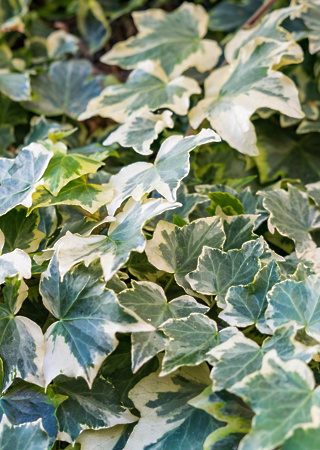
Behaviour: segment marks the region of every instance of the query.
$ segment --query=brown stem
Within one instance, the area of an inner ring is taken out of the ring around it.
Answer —
[[[258,8],[257,11],[242,25],[241,29],[244,29],[249,27],[255,24],[266,11],[267,13],[268,9],[278,0],[269,0]]]

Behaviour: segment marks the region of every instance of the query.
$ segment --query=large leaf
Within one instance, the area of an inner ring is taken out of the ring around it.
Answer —
[[[320,388],[314,390],[315,384],[312,372],[304,362],[294,359],[283,363],[274,350],[264,356],[261,370],[248,376],[232,387],[231,391],[238,395],[248,402],[256,414],[253,420],[253,426],[249,433],[241,442],[238,450],[271,450],[280,445],[291,435],[293,429],[302,427],[311,420],[311,406],[319,406],[320,398]]]
[[[1,343],[0,352],[0,356],[3,362],[4,377],[3,382],[3,388],[6,389],[12,382],[16,378],[21,378],[30,382],[43,386],[44,382],[42,372],[44,355],[45,351],[44,344],[44,338],[40,327],[34,321],[22,316],[16,316],[21,306],[27,295],[27,291],[26,286],[17,277],[6,278],[6,284],[3,290],[4,301],[0,305],[0,337]]]
[[[284,55],[290,54],[291,48],[290,44],[271,41],[258,41],[253,40],[240,49],[239,57],[228,66],[217,69],[205,80],[205,98],[198,103],[190,112],[189,116],[191,125],[196,129],[204,119],[208,119],[211,125],[229,145],[243,153],[253,156],[258,154],[255,131],[249,117],[259,108],[270,108],[281,112],[291,117],[301,118],[303,117],[298,98],[298,92],[293,82],[281,72],[272,69],[279,64]]]
[[[282,325],[292,320],[296,322],[299,328],[305,330],[306,334],[320,341],[320,296],[319,292],[320,284],[320,279],[319,275],[311,275],[303,281],[298,282],[291,280],[286,280],[275,285],[268,295],[268,299],[269,305],[266,314],[267,325],[273,330],[277,329]]]
[[[130,436],[124,450],[130,450],[134,448],[156,450],[167,448],[174,448],[178,450],[201,450],[205,439],[208,434],[220,426],[220,422],[205,412],[191,406],[186,402],[201,392],[208,384],[208,368],[204,365],[194,368],[184,368],[164,377],[159,377],[158,372],[152,374],[140,381],[130,393],[130,397],[141,414],[141,418]]]
[[[202,6],[185,3],[169,14],[162,10],[156,9],[132,13],[138,34],[126,41],[118,43],[106,54],[100,60],[107,64],[114,64],[126,68],[136,68],[140,62],[151,59],[160,63],[167,75],[174,77],[178,76],[190,67],[195,67],[199,72],[204,72],[215,66],[221,54],[220,48],[216,42],[208,39],[202,39],[207,32],[208,16]]]
[[[0,198],[1,202],[0,209],[0,215],[4,214],[17,205],[22,205],[27,207],[31,206],[32,200],[32,194],[35,190],[35,185],[41,178],[53,154],[52,152],[47,151],[43,145],[39,144],[33,143],[23,149],[15,159],[0,158]]]
[[[240,327],[244,327],[255,324],[259,331],[268,333],[269,330],[265,323],[265,319],[264,314],[268,306],[266,294],[280,279],[280,272],[274,260],[267,265],[260,269],[257,273],[253,282],[245,286],[235,286],[230,288],[226,297],[226,308],[218,316],[231,325]]]
[[[172,136],[165,140],[161,146],[153,164],[144,162],[138,162],[127,166],[121,169],[119,173],[111,177],[110,184],[115,189],[115,196],[108,208],[109,214],[113,215],[115,211],[125,199],[131,196],[134,200],[138,201],[147,193],[156,190],[170,202],[176,201],[176,195],[180,182],[188,173],[190,169],[189,154],[195,147],[211,142],[220,140],[219,136],[210,129],[203,129],[200,133],[194,136],[183,137],[178,135]]]
[[[225,296],[228,290],[232,286],[245,285],[252,282],[260,267],[259,257],[263,251],[263,243],[259,240],[246,242],[243,246],[241,250],[230,250],[227,252],[205,246],[199,258],[197,269],[189,274],[186,278],[194,290],[206,295],[217,295],[217,301],[219,305],[225,305]]]
[[[63,432],[64,440],[69,436],[69,442],[73,442],[78,436],[81,431],[88,428],[93,429],[106,428],[121,424],[131,423],[138,419],[122,406],[119,396],[114,387],[101,376],[96,377],[94,381],[91,389],[89,389],[87,383],[81,378],[73,379],[61,375],[54,380],[53,388],[54,392],[69,397],[57,408],[57,417],[59,422],[60,432]]]
[[[150,150],[150,146],[162,131],[165,128],[173,128],[174,124],[171,118],[173,112],[165,111],[161,114],[155,114],[149,111],[148,107],[144,107],[129,116],[125,123],[119,126],[115,131],[111,133],[103,143],[105,145],[110,145],[117,141],[122,147],[132,147],[137,152],[143,155],[147,155],[152,154],[152,150]]]
[[[30,86],[30,81],[29,74],[25,73],[13,73],[6,70],[0,70],[0,92],[7,96],[11,99],[15,101],[23,101],[30,100],[31,95]]]
[[[44,430],[40,418],[36,421],[18,425],[12,425],[4,414],[0,424],[0,448],[3,450],[10,450],[14,448],[21,450],[30,450],[30,444],[32,441],[32,450],[46,450],[49,445],[49,439],[47,434]]]
[[[108,204],[112,200],[114,192],[113,188],[105,184],[102,185],[87,183],[85,177],[80,177],[66,184],[56,196],[51,194],[45,187],[39,186],[36,191],[32,196],[32,205],[29,211],[33,211],[35,208],[46,207],[53,205],[76,205],[93,214],[102,206]]]
[[[170,339],[166,346],[162,367],[161,376],[169,374],[181,366],[189,366],[198,365],[207,359],[207,353],[213,348],[236,333],[236,328],[227,328],[218,333],[218,328],[216,322],[203,314],[199,313],[192,313],[189,317],[178,319],[171,319],[164,323],[161,328]]]
[[[84,111],[89,101],[100,94],[103,88],[103,81],[100,77],[90,78],[92,71],[92,67],[89,62],[82,60],[72,60],[70,61],[60,61],[52,63],[48,72],[41,73],[32,78],[31,85],[33,93],[32,101],[24,103],[25,107],[37,113],[43,114],[47,116],[66,115],[76,119]]]
[[[320,213],[313,207],[308,205],[308,196],[293,186],[289,185],[288,192],[279,189],[272,191],[260,191],[264,198],[263,205],[270,214],[268,221],[268,228],[273,233],[275,228],[283,235],[288,237],[294,240],[297,254],[301,254],[310,247],[315,246],[310,233],[313,229],[320,227]]]
[[[133,200],[129,200],[125,206],[122,212],[116,215],[116,221],[112,223],[109,229],[108,236],[99,235],[95,235],[83,237],[69,232],[56,243],[54,247],[59,261],[59,267],[60,275],[63,276],[76,264],[82,261],[87,266],[96,259],[100,259],[104,277],[107,282],[128,259],[131,251],[135,251],[142,252],[145,247],[145,238],[141,231],[145,222],[156,215],[168,209],[172,209],[181,204],[169,203],[163,200],[144,199],[138,203]]]
[[[135,372],[147,361],[159,352],[164,350],[167,340],[159,330],[162,324],[168,320],[174,318],[181,318],[189,316],[192,313],[203,313],[207,312],[209,308],[199,304],[191,296],[182,296],[173,300],[168,303],[164,292],[160,286],[154,283],[148,282],[136,282],[132,281],[133,288],[121,292],[118,296],[120,304],[132,311],[146,322],[153,326],[156,330],[148,332],[137,332],[132,335],[132,370]]]
[[[110,86],[103,90],[100,95],[89,103],[86,111],[79,117],[80,121],[96,115],[110,118],[121,123],[126,121],[129,115],[145,107],[152,111],[161,108],[170,109],[177,114],[182,115],[186,115],[189,107],[189,99],[192,94],[200,93],[200,89],[198,84],[194,79],[183,76],[170,80],[160,66],[150,61],[146,61],[131,73],[126,83],[122,85],[118,85]]]
[[[51,261],[48,268],[41,276],[40,291],[45,306],[58,321],[52,324],[47,330],[45,335],[46,343],[46,353],[44,363],[44,377],[47,386],[59,373],[71,377],[77,377],[82,376],[87,382],[91,386],[96,375],[103,361],[116,347],[118,342],[115,336],[116,332],[145,331],[152,328],[146,324],[140,324],[136,318],[126,312],[119,303],[113,291],[107,290],[104,282],[101,282],[102,270],[98,264],[93,264],[88,270],[82,265],[77,266],[72,272],[67,272],[61,282],[56,254]]]
[[[188,224],[183,227],[179,227],[169,223],[161,221],[158,223],[152,239],[147,242],[146,253],[150,262],[159,269],[170,273],[174,273],[175,279],[179,285],[187,288],[188,284],[185,279],[186,275],[196,269],[198,260],[204,246],[221,249],[225,238],[220,217],[212,217],[210,218],[199,219]]]
[[[293,448],[296,450],[306,450],[304,449],[313,450],[318,450],[320,443],[320,425],[319,421],[320,415],[320,408],[314,405],[311,409],[311,415],[312,419],[313,419],[311,423],[307,424],[302,428],[298,428],[294,433],[292,437],[285,442],[283,446],[283,450],[292,450]]]

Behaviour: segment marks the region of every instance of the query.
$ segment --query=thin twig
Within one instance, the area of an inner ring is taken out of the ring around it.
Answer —
[[[269,0],[261,6],[242,26],[241,29],[244,29],[249,27],[255,24],[265,12],[267,12],[271,7],[277,0]]]

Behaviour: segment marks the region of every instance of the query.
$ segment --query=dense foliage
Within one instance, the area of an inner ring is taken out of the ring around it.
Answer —
[[[320,47],[320,1],[202,0],[186,3],[162,0],[1,0],[0,5],[0,301],[0,449],[39,450],[69,448],[88,450],[273,450],[319,450],[320,446]]]

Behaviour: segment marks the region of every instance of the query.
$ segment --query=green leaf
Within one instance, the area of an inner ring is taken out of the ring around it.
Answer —
[[[56,255],[54,255],[46,272],[41,275],[40,292],[45,306],[57,320],[47,330],[45,335],[46,343],[46,353],[44,363],[44,377],[47,386],[59,373],[71,377],[77,377],[82,376],[87,382],[90,387],[103,361],[116,347],[118,342],[115,336],[116,332],[129,332],[134,330],[141,331],[148,330],[148,324],[144,325],[122,308],[113,291],[105,289],[105,283],[101,282],[102,270],[98,264],[93,264],[88,269],[79,264],[72,272],[65,273],[63,280],[60,279],[59,268]]]
[[[29,209],[29,213],[36,208],[47,207],[51,205],[76,205],[93,214],[101,207],[109,203],[113,197],[113,188],[107,185],[100,185],[87,183],[85,177],[81,177],[67,183],[56,196],[52,195],[46,188],[42,186],[38,187],[36,191],[32,196],[32,205]]]
[[[48,71],[34,76],[31,81],[31,86],[33,93],[32,100],[24,103],[24,106],[34,112],[48,116],[66,115],[75,119],[83,113],[89,101],[100,94],[103,88],[102,78],[98,77],[90,79],[92,72],[92,67],[89,62],[82,60],[72,60],[68,61],[57,61],[51,64]]]
[[[263,204],[265,208],[270,214],[268,221],[269,232],[273,233],[276,228],[281,234],[294,240],[297,254],[300,255],[309,248],[315,245],[309,232],[320,226],[320,213],[314,208],[308,205],[308,196],[292,185],[288,185],[288,192],[282,189],[278,189],[273,191],[260,191],[259,194],[264,196]]]
[[[230,250],[227,252],[205,246],[199,258],[197,269],[185,277],[195,291],[199,292],[206,295],[217,295],[217,301],[218,305],[225,306],[225,296],[228,290],[232,286],[245,285],[252,282],[260,267],[259,257],[263,251],[263,241],[259,240],[246,242],[240,250]]]
[[[158,372],[152,374],[140,381],[130,393],[130,397],[141,414],[141,418],[131,434],[124,450],[129,450],[134,448],[156,450],[167,448],[200,450],[207,435],[220,426],[220,422],[205,412],[191,406],[187,402],[201,392],[209,383],[207,365],[202,365],[194,368],[183,368],[168,376],[160,377]]]
[[[56,196],[61,189],[69,182],[84,175],[96,172],[103,163],[93,159],[73,152],[67,155],[67,147],[63,145],[59,145],[59,147],[54,151],[54,155],[51,159],[42,179],[43,183],[43,186],[55,196]]]
[[[320,396],[319,388],[314,390],[315,384],[312,372],[304,362],[294,359],[284,363],[277,357],[275,349],[264,356],[261,370],[248,376],[231,388],[232,392],[238,395],[248,402],[256,414],[253,420],[253,426],[249,433],[241,442],[238,450],[271,450],[280,445],[290,436],[293,428],[301,428],[312,420],[310,412],[313,405],[319,406]]]
[[[199,313],[193,313],[188,317],[177,319],[171,319],[166,322],[160,327],[165,333],[169,337],[169,341],[166,346],[162,367],[161,376],[167,375],[182,366],[189,366],[198,365],[207,359],[207,353],[214,347],[220,344],[223,340],[227,339],[235,333],[235,328],[224,329],[221,335],[218,331],[216,322],[203,314]]]
[[[19,281],[18,276],[10,278],[6,276],[6,284],[2,291],[4,299],[0,306],[0,338],[1,342],[0,355],[3,362],[3,369],[4,373],[3,384],[3,389],[6,389],[12,382],[15,378],[21,378],[30,382],[43,386],[44,382],[42,372],[44,355],[45,351],[44,344],[44,338],[40,327],[34,321],[22,316],[16,316],[21,307],[22,303],[27,296],[27,288],[23,281]]]
[[[210,129],[203,129],[200,133],[194,136],[183,137],[179,135],[175,135],[170,137],[163,142],[153,164],[152,163],[140,162],[128,165],[121,169],[119,173],[110,178],[110,185],[115,189],[115,196],[108,208],[109,214],[113,215],[115,211],[125,199],[131,196],[134,200],[138,201],[147,193],[156,190],[170,202],[176,201],[176,194],[181,181],[190,171],[189,153],[196,147],[210,142],[219,141],[219,136]]]
[[[134,373],[147,361],[159,352],[164,350],[167,340],[160,331],[156,331],[168,320],[174,318],[181,318],[189,316],[192,313],[203,313],[207,312],[209,308],[199,304],[191,296],[182,296],[173,300],[168,303],[164,292],[160,286],[154,283],[148,282],[138,282],[132,281],[133,288],[121,292],[118,296],[120,304],[126,308],[132,311],[144,321],[154,327],[154,331],[133,333],[132,338],[132,369]]]
[[[237,198],[226,192],[215,191],[208,194],[211,203],[210,207],[206,208],[207,211],[210,216],[214,216],[216,213],[216,209],[218,205],[225,214],[230,216],[237,215],[241,215],[245,213],[242,203]]]
[[[146,107],[150,110],[155,110],[161,108],[171,109],[175,113],[181,115],[186,115],[189,107],[189,99],[192,94],[200,94],[200,89],[198,84],[194,79],[183,76],[170,80],[159,65],[150,61],[146,61],[131,73],[125,84],[110,86],[103,90],[99,96],[90,101],[85,112],[79,118],[80,121],[96,115],[103,117],[108,117],[118,122],[122,123],[126,121],[129,115]]]
[[[257,273],[253,282],[245,286],[235,286],[230,288],[226,297],[226,307],[218,316],[232,326],[244,327],[255,324],[258,329],[261,333],[269,333],[269,329],[266,324],[264,314],[268,306],[266,294],[277,283],[280,281],[280,273],[276,263],[273,259],[269,264],[261,268]]]
[[[219,3],[210,10],[209,15],[209,29],[213,31],[221,31],[230,32],[243,25],[256,11],[262,4],[264,2],[261,0],[254,0],[248,1],[246,0],[235,3],[231,0],[226,0],[225,2]]]
[[[185,3],[173,12],[169,13],[159,9],[137,12],[133,13],[134,22],[138,31],[137,35],[124,42],[117,43],[110,51],[101,58],[102,62],[131,69],[136,68],[142,61],[151,60],[159,62],[165,73],[173,78],[178,76],[190,67],[194,67],[200,72],[205,72],[216,65],[221,54],[221,49],[215,41],[203,39],[207,31],[208,15],[202,6]],[[183,28],[179,25],[183,23]]]
[[[30,100],[31,96],[30,79],[29,74],[25,73],[13,73],[4,69],[0,71],[0,91],[6,96],[15,101],[25,101]]]
[[[138,419],[121,405],[120,397],[114,387],[101,376],[96,377],[94,381],[91,389],[89,389],[87,383],[81,378],[74,379],[61,375],[54,380],[53,388],[54,392],[69,397],[57,408],[57,416],[59,423],[60,432],[64,432],[64,440],[69,437],[68,442],[73,442],[79,435],[81,431],[87,428],[93,429],[108,428],[120,424],[132,423]]]
[[[36,183],[41,179],[50,160],[53,155],[52,152],[47,151],[43,145],[34,143],[26,147],[19,153],[15,159],[0,158],[0,197],[1,201],[0,210],[0,215],[3,215],[19,204],[30,208],[32,200],[32,195],[35,190]]]
[[[29,0],[16,0],[14,1],[10,0],[6,0],[2,2],[0,10],[0,26],[1,32],[4,32],[14,30],[15,28],[22,29],[22,23],[21,19],[28,11],[28,6]]]
[[[299,329],[304,329],[307,334],[320,342],[319,323],[320,325],[320,298],[319,294],[320,280],[319,275],[311,275],[303,281],[299,282],[291,280],[286,280],[275,285],[268,295],[269,306],[266,312],[266,321],[268,326],[273,330],[279,328],[280,326],[293,320],[297,323]]]
[[[290,42],[260,41],[253,40],[241,48],[238,59],[233,61],[229,66],[222,67],[214,71],[205,81],[205,97],[189,113],[190,122],[193,128],[197,128],[204,119],[208,119],[211,125],[230,146],[245,154],[252,156],[258,155],[255,130],[250,118],[257,109],[265,107],[277,110],[291,117],[302,118],[303,114],[300,107],[297,90],[293,82],[282,73],[272,68],[278,66],[282,58],[286,55],[290,55],[292,50]]]
[[[9,420],[14,425],[18,425],[33,422],[42,419],[42,425],[50,439],[50,449],[53,444],[57,436],[58,430],[58,423],[56,415],[56,410],[60,403],[64,401],[67,397],[60,395],[54,394],[50,386],[46,392],[40,387],[23,382],[21,382],[11,387],[2,396],[0,402],[0,419],[5,414]]]
[[[146,253],[150,262],[159,269],[170,273],[174,273],[176,282],[186,289],[191,288],[185,279],[185,275],[196,269],[198,260],[204,246],[215,248],[221,248],[225,239],[220,217],[214,217],[196,220],[182,227],[179,227],[170,223],[161,221],[158,223],[152,239],[147,242],[146,249]]]
[[[88,45],[90,53],[94,53],[102,48],[108,40],[111,34],[110,26],[105,17],[105,14],[102,7],[98,1],[94,0],[87,1],[83,0],[80,0],[77,13],[77,24],[82,36]]]
[[[300,3],[307,4],[308,8],[306,12],[303,12],[300,16],[302,20],[309,30],[307,34],[309,39],[309,53],[314,54],[320,51],[320,43],[319,45],[320,37],[320,33],[319,31],[320,23],[319,2],[316,0],[312,0],[308,1],[304,0],[300,0]]]
[[[254,239],[255,237],[253,233],[254,225],[256,216],[250,215],[243,215],[241,216],[234,216],[224,217],[223,223],[223,227],[226,237],[223,247],[223,251],[228,251],[234,249],[241,249],[242,245],[246,242]]]
[[[14,426],[11,424],[5,415],[2,418],[0,425],[0,448],[3,450],[10,450],[14,448],[21,450],[30,450],[30,444],[32,441],[32,450],[46,450],[49,446],[49,439],[47,434],[44,430],[40,418],[36,421]]]
[[[41,241],[45,238],[45,234],[39,229],[40,219],[40,215],[38,211],[33,212],[27,217],[27,211],[25,208],[17,207],[0,217],[0,228],[5,237],[5,242],[1,253],[7,253],[13,251],[17,248],[29,253],[36,252],[38,249]]]
[[[124,124],[119,126],[115,131],[111,133],[102,144],[107,146],[117,142],[123,147],[131,147],[138,153],[145,155],[153,154],[150,148],[152,143],[165,128],[173,128],[174,124],[171,117],[173,112],[165,111],[161,114],[155,114],[149,111],[148,107],[143,107],[142,109],[135,112],[130,115]]]
[[[214,417],[218,420],[227,424],[213,431],[206,439],[203,446],[203,450],[220,450],[237,448],[240,441],[248,431],[250,427],[252,415],[252,411],[248,406],[244,404],[240,398],[226,391],[212,392],[212,387],[208,386],[204,391],[194,398],[188,401],[189,404],[206,412]]]
[[[105,279],[107,282],[128,259],[131,251],[143,252],[146,242],[141,230],[145,222],[154,216],[168,209],[172,209],[180,204],[170,203],[163,200],[144,199],[138,203],[133,200],[129,200],[125,206],[122,212],[115,216],[116,221],[111,224],[109,229],[108,236],[98,235],[94,235],[82,237],[69,232],[56,243],[54,247],[59,259],[59,269],[61,277],[72,267],[76,264],[83,261],[87,267],[94,260],[99,259],[102,267]]]

